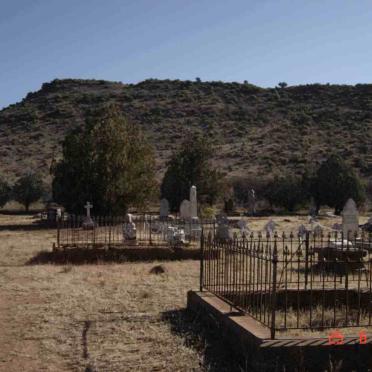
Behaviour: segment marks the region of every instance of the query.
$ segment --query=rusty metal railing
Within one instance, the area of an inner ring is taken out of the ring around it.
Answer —
[[[68,219],[64,220],[59,220],[57,226],[57,235],[56,239],[58,248],[81,247],[116,247],[134,245],[151,246],[191,245],[199,247],[201,231],[203,230],[214,233],[215,223],[213,220],[196,220],[166,219],[162,219],[157,216],[145,214],[131,216],[136,229],[135,239],[131,240],[125,237],[124,230],[125,226],[128,222],[124,216],[117,217],[99,216],[92,216],[93,223],[89,226],[84,228],[84,222],[87,217],[70,215]],[[178,239],[171,237],[178,237]]]
[[[328,328],[347,327],[367,327],[372,325],[372,245],[371,234],[350,235],[346,237],[340,232],[316,235],[308,232],[302,236],[281,234],[266,235],[252,233],[241,238],[222,241],[214,238],[212,234],[202,234],[201,241],[200,289],[210,291],[241,311],[245,312],[270,329],[274,339],[276,332],[293,329],[323,330]]]

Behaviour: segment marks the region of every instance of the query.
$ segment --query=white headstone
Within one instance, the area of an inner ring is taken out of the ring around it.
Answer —
[[[237,224],[237,225],[239,228],[241,232],[241,233],[248,232],[249,230],[249,228],[246,220],[239,220]]]
[[[298,229],[298,233],[300,237],[301,237],[305,236],[308,231],[305,225],[301,224]]]
[[[197,212],[197,191],[196,186],[191,186],[190,191],[190,217],[192,218],[196,218],[198,217]]]
[[[272,235],[274,232],[277,225],[271,218],[268,223],[265,225],[264,230],[270,235]]]
[[[347,237],[350,232],[351,236],[358,232],[359,228],[359,216],[356,204],[353,199],[350,198],[346,203],[343,209],[342,214],[342,230],[345,237]]]
[[[167,218],[169,214],[169,204],[168,200],[164,198],[160,202],[160,218]]]
[[[252,216],[253,215],[256,213],[256,194],[254,189],[250,189],[248,193],[248,204],[249,212]]]
[[[217,216],[217,221],[216,238],[217,240],[226,241],[233,239],[233,230],[230,228],[228,219],[225,215],[221,214],[222,215]]]
[[[191,205],[190,201],[185,199],[186,200],[183,200],[180,206],[180,217],[184,219],[190,219],[191,215]]]
[[[320,237],[323,232],[323,228],[318,222],[317,224],[313,224],[312,226],[312,230],[314,234],[315,235]]]
[[[123,225],[123,235],[125,240],[136,240],[136,226],[134,222],[133,221],[133,215],[128,213],[125,217],[125,221]]]

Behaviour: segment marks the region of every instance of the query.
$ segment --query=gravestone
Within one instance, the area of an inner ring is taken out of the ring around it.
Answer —
[[[191,205],[190,201],[185,199],[186,200],[183,200],[180,206],[180,211],[179,211],[181,219],[190,219],[191,215]]]
[[[168,200],[164,198],[160,202],[160,211],[159,216],[160,214],[160,219],[167,219],[169,214],[169,204]]]
[[[350,233],[352,237],[355,233],[358,233],[359,227],[359,216],[357,208],[355,203],[353,199],[350,198],[346,203],[343,209],[342,214],[342,230],[345,237],[347,237]]]
[[[298,229],[298,234],[300,237],[304,237],[307,234],[308,230],[305,225],[301,224]]]
[[[197,211],[197,193],[196,186],[191,186],[190,191],[190,218],[195,219],[193,218],[198,218]]]
[[[240,230],[241,234],[249,232],[249,228],[246,220],[239,220],[237,223],[237,225]]]
[[[93,205],[89,202],[88,201],[84,207],[86,210],[86,215],[83,221],[82,225],[83,229],[87,230],[94,229],[95,225],[95,224],[91,216],[90,210],[93,208]]]
[[[342,231],[342,224],[338,223],[334,223],[332,226],[332,229],[338,231]]]
[[[125,217],[125,221],[123,225],[123,234],[124,240],[136,241],[136,226],[134,222],[133,223],[133,218],[132,214],[127,213]]]
[[[229,225],[229,222],[226,215],[221,214],[216,217],[217,224],[216,235],[216,239],[220,241],[228,241],[233,239],[233,232]]]
[[[317,209],[315,203],[314,198],[311,198],[310,206],[309,211],[309,216],[314,217],[316,216]]]
[[[185,234],[185,231],[181,228],[174,226],[168,226],[167,229],[166,237],[166,241],[172,245],[186,244]]]
[[[249,214],[251,215],[255,215],[256,211],[256,194],[254,189],[250,189],[248,193],[248,204]]]
[[[264,226],[264,230],[267,231],[265,232],[271,236],[274,232],[276,228],[277,225],[271,218],[268,223]]]
[[[312,228],[313,234],[316,236],[321,236],[323,232],[323,227],[318,223],[314,224],[313,223]]]

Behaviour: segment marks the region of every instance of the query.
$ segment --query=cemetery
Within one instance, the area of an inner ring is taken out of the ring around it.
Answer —
[[[331,348],[348,345],[342,351],[355,363],[355,344],[359,350],[364,349],[364,356],[371,362],[370,356],[365,356],[370,352],[372,317],[372,236],[366,229],[367,225],[359,225],[358,211],[354,201],[350,198],[346,203],[342,212],[342,224],[327,228],[313,221],[310,229],[301,224],[295,233],[277,232],[274,220],[269,220],[262,231],[249,231],[247,224],[240,223],[241,233],[233,232],[225,218],[220,221],[215,237],[210,233],[203,235],[201,239],[200,281],[199,293],[191,290],[188,294],[188,309],[197,313],[212,314],[228,342],[243,354],[253,350],[270,364],[267,350],[274,349],[288,369],[291,364],[290,357],[296,349],[307,354],[309,368],[317,369],[311,361],[316,354],[318,369]]]
[[[138,248],[157,247],[185,249],[199,249],[200,240],[202,231],[214,233],[216,222],[212,219],[202,219],[197,216],[197,205],[196,186],[191,186],[190,191],[190,200],[184,200],[181,204],[178,217],[171,216],[167,199],[161,199],[159,215],[147,214],[134,214],[128,213],[123,217],[118,216],[110,217],[92,216],[91,211],[94,206],[89,202],[85,205],[86,216],[77,216],[71,215],[67,220],[59,219],[58,223],[55,250],[66,250],[76,248],[88,248],[92,249],[103,248]]]

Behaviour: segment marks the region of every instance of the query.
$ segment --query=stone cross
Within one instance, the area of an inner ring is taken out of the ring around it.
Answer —
[[[86,213],[87,213],[86,217],[89,219],[91,218],[90,211],[91,208],[92,210],[93,206],[90,202],[87,202],[85,206],[83,207],[86,209]]]
[[[190,218],[196,218],[198,217],[197,212],[197,191],[196,186],[191,186],[190,191]]]
[[[354,234],[358,232],[359,226],[359,217],[357,208],[355,203],[353,199],[348,199],[348,200],[345,205],[342,212],[342,230],[345,237],[347,237],[349,233],[350,233],[352,237]]]

